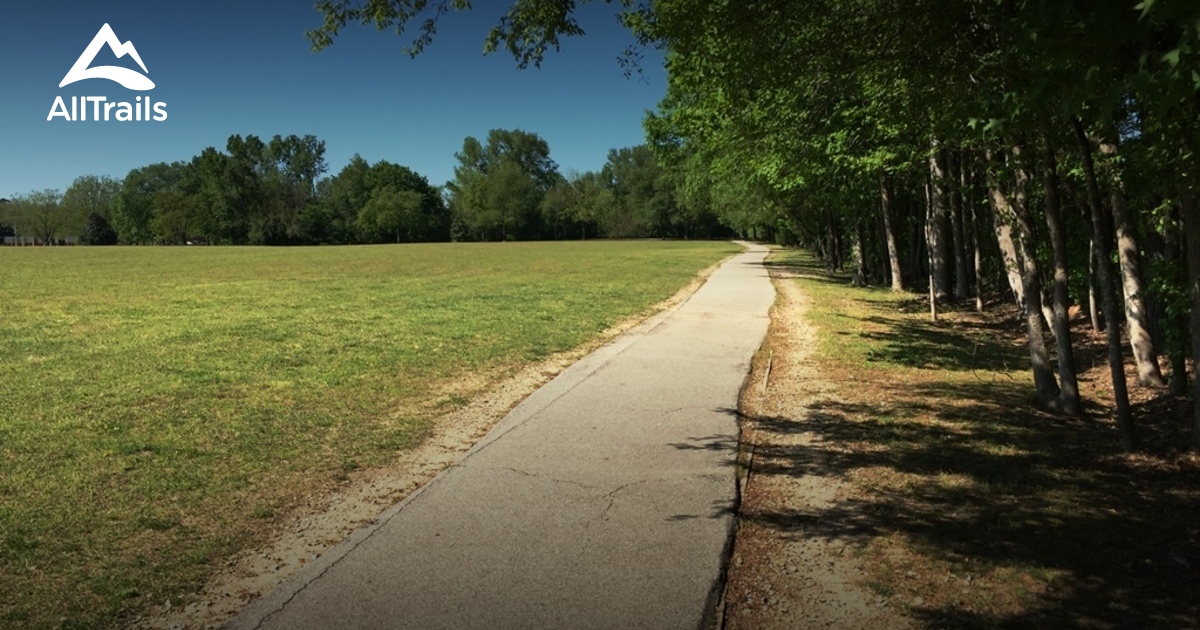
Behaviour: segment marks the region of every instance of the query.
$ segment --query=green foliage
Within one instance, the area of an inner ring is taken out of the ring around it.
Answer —
[[[514,159],[503,158],[494,164],[488,173],[484,196],[484,212],[482,216],[486,218],[486,223],[480,226],[481,232],[500,230],[500,240],[509,240],[518,228],[527,224],[535,213],[542,195],[537,182],[523,166]]]
[[[124,178],[120,191],[117,195],[113,207],[113,226],[122,242],[129,244],[145,244],[153,242],[155,236],[150,224],[155,220],[156,205],[161,208],[155,199],[160,195],[167,195],[180,192],[186,164],[181,161],[170,164],[158,163],[134,169]]]
[[[356,224],[362,232],[380,240],[394,236],[395,242],[414,241],[414,235],[423,232],[421,209],[423,199],[420,193],[409,190],[399,190],[393,186],[387,185],[373,190],[371,197],[360,212]]]
[[[85,175],[77,178],[63,194],[62,203],[71,212],[85,217],[89,217],[94,214],[106,220],[110,218],[115,199],[121,188],[121,182],[106,176]]]
[[[420,197],[419,210],[408,217],[400,230],[404,241],[449,240],[449,218],[440,194],[426,179],[405,167],[384,161],[371,166],[357,154],[337,176],[322,178],[327,169],[324,143],[313,136],[276,136],[266,142],[256,136],[230,136],[225,153],[210,147],[188,162],[154,164],[132,170],[119,186],[112,184],[112,225],[123,243],[290,244],[321,243],[342,244],[396,240],[395,224],[390,224],[385,234],[371,218],[360,224],[359,216],[377,190],[390,185],[397,192],[412,191]],[[97,178],[81,178],[76,187]],[[73,207],[94,207],[75,203]]]
[[[15,233],[11,224],[12,218],[9,211],[10,204],[10,200],[6,199],[0,199],[0,239],[7,237],[14,237]]]
[[[153,215],[150,225],[150,229],[156,243],[172,245],[190,244],[190,236],[203,231],[198,226],[204,217],[200,214],[200,208],[193,197],[179,191],[163,191],[155,195],[151,208]]]
[[[544,196],[540,207],[544,222],[551,226],[555,238],[568,238],[577,234],[582,239],[603,234],[613,236],[611,232],[600,227],[617,207],[612,190],[607,186],[601,173],[588,172],[582,174],[574,173],[556,183]]]
[[[404,34],[410,26],[416,26],[417,34],[403,52],[415,57],[433,42],[440,18],[450,11],[468,10],[472,6],[468,0],[448,0],[432,3],[427,0],[371,0],[361,3],[344,0],[323,0],[315,5],[323,16],[324,24],[306,33],[315,51],[330,46],[347,23],[356,22],[382,30],[392,29],[397,35]],[[560,49],[561,38],[582,35],[584,31],[572,16],[577,4],[577,0],[516,0],[486,36],[483,47],[485,54],[503,48],[513,56],[521,69],[531,65],[539,67],[547,52]],[[633,6],[632,0],[618,0],[623,7]]]
[[[420,242],[449,240],[449,217],[439,193],[426,179],[406,167],[385,161],[370,165],[356,154],[347,166],[334,177],[322,182],[317,193],[317,201],[307,214],[311,225],[305,231],[311,241],[331,243],[379,242]]]
[[[612,191],[606,184],[603,177],[600,173],[589,172],[572,178],[571,183],[577,202],[571,214],[572,218],[576,221],[580,229],[581,238],[586,238],[589,228],[595,236],[599,228],[599,224],[608,209],[615,205]]]
[[[553,238],[558,239],[564,230],[564,226],[572,222],[576,211],[582,204],[579,191],[571,180],[561,179],[545,192],[539,205],[539,211],[545,222],[552,228]]]
[[[635,148],[611,149],[601,175],[612,191],[615,203],[604,220],[604,227],[608,234],[621,237],[667,236],[671,233],[676,212],[671,183],[648,146],[640,145]]]
[[[880,172],[897,175],[916,186],[933,137],[952,147],[1007,148],[1023,135],[1041,136],[1065,128],[1070,116],[1081,116],[1101,127],[1154,119],[1183,151],[1169,158],[1171,171],[1188,162],[1189,185],[1195,186],[1194,154],[1200,147],[1195,124],[1200,76],[1200,5],[1184,0],[1079,4],[1068,0],[1035,3],[927,2],[896,4],[826,0],[798,3],[662,0],[637,6],[623,1],[622,21],[642,42],[666,49],[670,88],[659,112],[647,119],[647,131],[658,156],[681,149],[686,157],[669,165],[693,212],[706,203],[726,224],[768,226],[832,206],[856,215],[868,214],[872,187]],[[515,0],[485,42],[485,51],[506,48],[521,66],[537,62],[565,36],[579,34],[573,0]],[[328,46],[348,22],[403,30],[418,23],[421,32],[410,52],[416,54],[433,39],[438,18],[448,10],[470,9],[469,2],[429,3],[422,0],[370,0],[362,5],[343,0],[319,3],[326,24],[308,34],[317,49]],[[744,195],[754,199],[759,210],[746,212],[736,200]],[[662,232],[664,221],[649,220],[653,232]]]
[[[342,244],[354,243],[358,239],[355,225],[360,212],[370,198],[374,186],[371,177],[371,165],[357,153],[344,168],[335,176],[321,182],[318,192],[319,202],[314,208],[313,216],[320,221],[312,221],[321,227],[310,226],[306,231],[315,237],[318,242],[324,242]]]
[[[88,215],[85,227],[80,238],[80,243],[84,245],[116,245],[118,241],[118,236],[116,232],[102,215],[94,212]]]
[[[539,212],[543,196],[562,179],[553,160],[547,142],[535,134],[519,130],[494,129],[489,132],[486,145],[473,137],[467,137],[460,152],[456,154],[459,164],[455,169],[455,180],[449,184],[450,204],[459,237],[474,240],[501,240],[538,238],[543,236],[545,225]]]
[[[77,210],[62,203],[62,195],[56,190],[48,189],[33,192],[15,198],[4,205],[4,222],[10,225],[18,236],[35,238],[42,243],[53,243],[71,237],[76,237],[81,233],[85,219]]]

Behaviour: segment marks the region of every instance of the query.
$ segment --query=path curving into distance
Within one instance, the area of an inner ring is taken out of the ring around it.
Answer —
[[[232,629],[419,628],[423,629],[592,628],[701,628],[709,624],[734,523],[738,396],[754,354],[766,334],[774,291],[763,264],[767,248],[750,244],[747,250],[723,263],[699,290],[678,307],[655,316],[574,364],[517,406],[457,464],[248,607],[225,627]]]

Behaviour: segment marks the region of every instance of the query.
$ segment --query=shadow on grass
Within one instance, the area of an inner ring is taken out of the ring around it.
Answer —
[[[1121,455],[1115,428],[1108,421],[1064,419],[1030,409],[1028,382],[972,379],[968,374],[941,379],[920,369],[1002,369],[994,364],[979,364],[979,356],[1016,368],[1021,352],[1001,330],[947,328],[875,311],[862,320],[891,330],[872,334],[883,346],[880,359],[918,369],[883,373],[861,367],[861,381],[845,389],[846,400],[817,401],[791,414],[742,418],[757,427],[753,475],[853,479],[857,491],[827,507],[745,511],[741,516],[794,540],[820,537],[852,541],[871,553],[873,540],[897,536],[937,569],[917,573],[941,573],[891,582],[894,587],[928,595],[911,601],[910,614],[926,628],[1074,627],[1101,628],[1200,628],[1200,467],[1187,455]],[[1186,418],[1170,418],[1150,405],[1142,413],[1158,415],[1142,424],[1147,433],[1177,434],[1186,430]],[[992,593],[1006,593],[1015,603],[974,605],[960,594],[974,588],[984,600]],[[866,564],[882,567],[892,560],[866,556]],[[819,282],[831,282],[821,269],[809,276]],[[803,445],[786,437],[809,433]],[[987,584],[962,582],[972,574]]]
[[[857,288],[853,290],[866,297],[849,298],[850,281],[848,276],[830,274],[813,259],[791,257],[766,263],[777,277],[802,279],[808,283],[837,290],[837,299],[848,300],[855,309],[870,311],[870,316],[857,318],[860,330],[830,331],[835,335],[865,340],[866,361],[903,367],[965,371],[987,371],[1008,372],[1027,363],[1029,359],[1010,323],[976,316],[973,305],[948,303],[939,306],[943,319],[937,322],[927,319],[928,300],[909,294],[896,294],[885,288]],[[1007,340],[1015,343],[995,343],[999,340]]]
[[[923,608],[914,612],[934,627],[1014,627],[1026,625],[1121,627],[1196,627],[1200,620],[1196,586],[1200,581],[1195,496],[1177,489],[1200,487],[1198,475],[1131,466],[1128,460],[1097,447],[1095,443],[1116,441],[1109,428],[1054,421],[1030,413],[1003,412],[1016,392],[1001,391],[976,403],[939,410],[910,397],[886,410],[863,404],[820,403],[802,417],[752,417],[762,431],[782,433],[813,432],[819,439],[805,447],[758,445],[754,473],[796,476],[840,476],[857,469],[884,469],[901,479],[882,482],[867,495],[815,511],[783,510],[746,516],[793,537],[820,536],[858,541],[899,532],[923,552],[965,572],[1009,567],[1057,572],[1064,576],[1027,614],[1003,619],[952,608]],[[939,387],[931,396],[959,395],[959,399],[981,400],[979,388]],[[1090,442],[1081,439],[1081,431],[1098,437]],[[923,396],[920,386],[908,396]]]
[[[868,317],[862,321],[889,328],[887,332],[874,332],[858,333],[863,338],[877,342],[878,348],[871,349],[868,358],[873,361],[880,361],[906,367],[951,370],[981,370],[1003,372],[1011,371],[1027,359],[1017,347],[996,345],[992,339],[1005,331],[985,324],[958,325],[953,328],[928,322],[915,322],[910,319],[878,317]]]

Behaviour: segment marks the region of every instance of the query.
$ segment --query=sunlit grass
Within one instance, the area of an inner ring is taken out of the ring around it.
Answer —
[[[421,441],[434,414],[462,404],[475,392],[461,383],[484,383],[520,366],[578,346],[621,319],[640,313],[685,285],[697,272],[738,248],[722,243],[590,242],[584,243],[432,245],[331,248],[0,248],[0,595],[0,627],[104,626],[118,624],[121,615],[195,587],[222,558],[259,541],[265,524],[287,512],[304,494],[355,468],[379,465]]]

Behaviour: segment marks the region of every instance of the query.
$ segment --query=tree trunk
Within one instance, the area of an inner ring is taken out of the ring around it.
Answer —
[[[963,213],[963,206],[962,167],[956,151],[946,151],[949,180],[950,214],[952,243],[955,267],[954,288],[954,296],[956,300],[966,300],[969,296],[969,278],[967,268],[967,249],[964,226]]]
[[[1189,384],[1187,370],[1187,360],[1188,350],[1179,341],[1188,337],[1188,323],[1184,317],[1177,313],[1169,313],[1165,319],[1169,332],[1167,336],[1168,341],[1166,350],[1170,360],[1171,371],[1169,381],[1171,394],[1177,396],[1186,396]],[[1182,204],[1188,202],[1182,202],[1170,209],[1162,233],[1164,244],[1164,262],[1172,270],[1184,270],[1177,277],[1182,280],[1183,285],[1187,287],[1187,262],[1184,252],[1183,236],[1180,229],[1180,212]]]
[[[842,271],[844,268],[844,260],[842,256],[842,244],[840,231],[840,227],[837,214],[829,212],[829,224],[830,244],[832,252],[834,267],[835,271]]]
[[[876,249],[876,264],[874,267],[874,272],[879,279],[879,285],[890,285],[891,281],[890,270],[890,256],[887,248],[886,229],[883,223],[882,212],[875,217],[874,234],[874,245]]]
[[[1157,361],[1157,352],[1150,331],[1140,275],[1140,252],[1136,236],[1125,204],[1123,188],[1118,166],[1112,165],[1111,206],[1118,248],[1122,288],[1125,299],[1125,312],[1130,342],[1137,368],[1139,385],[1163,388],[1166,384]],[[1100,152],[1115,159],[1118,147],[1112,142],[1100,140]]]
[[[908,222],[909,232],[909,268],[913,282],[919,285],[919,279],[927,276],[929,259],[926,249],[928,244],[922,231],[924,227],[924,222],[913,220],[918,216],[915,207],[915,201],[911,198],[905,197],[906,217],[911,217]]]
[[[931,320],[936,323],[939,316],[937,299],[935,293],[935,282],[933,274],[931,272],[928,277],[928,300]],[[932,250],[926,250],[930,258],[929,267],[932,271],[933,266],[932,257]]]
[[[960,186],[963,202],[963,218],[964,240],[967,251],[967,257],[970,261],[969,266],[969,282],[971,289],[975,296],[975,308],[979,312],[984,311],[982,284],[982,257],[979,244],[976,205],[977,197],[971,155],[967,150],[963,150],[959,157]]]
[[[1187,253],[1188,270],[1186,287],[1190,298],[1190,329],[1192,344],[1193,371],[1199,375],[1193,378],[1193,390],[1192,395],[1194,411],[1191,444],[1194,448],[1200,448],[1200,205],[1189,193],[1183,196],[1181,207],[1184,238],[1183,246]]]
[[[1053,316],[1052,325],[1057,346],[1059,383],[1061,388],[1060,399],[1063,411],[1075,417],[1081,413],[1081,404],[1071,338],[1069,316],[1068,259],[1060,201],[1056,158],[1053,150],[1046,146],[1043,168],[1045,196],[1044,200],[1046,220],[1052,246],[1054,262],[1054,275],[1052,309]]]
[[[927,187],[927,204],[926,237],[930,252],[931,274],[934,278],[935,298],[941,301],[949,296],[949,254],[945,234],[947,195],[945,188],[946,180],[945,167],[945,151],[939,147],[935,139],[929,159],[929,171]]]
[[[891,290],[897,292],[904,291],[903,274],[898,252],[893,225],[892,209],[893,201],[891,186],[887,176],[881,170],[880,175],[881,201],[881,209],[883,220],[884,231],[891,277]]]
[[[1077,206],[1081,209],[1089,240],[1087,276],[1087,317],[1095,333],[1102,333],[1104,329],[1103,318],[1100,309],[1100,299],[1098,295],[1098,287],[1096,283],[1096,265],[1097,243],[1095,231],[1091,221],[1088,199],[1072,185],[1070,180],[1064,180],[1060,179],[1059,182],[1062,186],[1075,201]]]
[[[1127,388],[1120,331],[1110,314],[1117,312],[1118,303],[1113,281],[1114,274],[1109,257],[1108,247],[1101,247],[1096,258],[1098,280],[1103,298],[1103,307],[1107,317],[1106,333],[1114,400],[1116,404],[1117,422],[1125,449],[1131,451],[1138,448],[1139,442],[1136,428],[1133,423]],[[1106,243],[1100,236],[1105,234],[1101,195],[1096,177],[1091,145],[1080,120],[1072,116],[1072,123],[1080,151],[1087,187],[1092,224],[1097,243]]]
[[[832,236],[829,232],[826,218],[822,215],[816,227],[821,243],[820,250],[822,259],[825,264],[827,270],[831,273],[835,271],[835,267],[833,259],[832,242]]]
[[[852,256],[854,259],[854,271],[852,281],[852,285],[859,287],[867,286],[867,268],[863,244],[864,236],[864,232],[861,221],[856,221],[852,234]]]
[[[997,185],[995,197],[1004,201],[996,206],[998,211],[1007,211],[1002,215],[998,212],[997,219],[1001,217],[1014,222],[1019,230],[1017,257],[1024,293],[1024,301],[1018,303],[1026,322],[1028,346],[1034,383],[1039,401],[1050,406],[1056,406],[1060,395],[1060,389],[1056,381],[1045,343],[1045,331],[1043,316],[1040,273],[1036,256],[1035,236],[1029,216],[1028,196],[1029,173],[1023,163],[1020,148],[1014,147],[1013,152],[1016,164],[1014,193],[1011,201],[1003,199],[1003,194]]]
[[[1089,316],[1094,332],[1099,333],[1103,332],[1105,327],[1103,318],[1100,308],[1100,302],[1097,298],[1098,281],[1097,281],[1099,249],[1094,228],[1089,230],[1092,235],[1089,239],[1088,297],[1089,303]],[[1089,219],[1089,227],[1092,221]]]
[[[985,311],[984,299],[981,246],[979,239],[979,234],[977,220],[977,212],[975,204],[973,202],[969,211],[970,221],[970,226],[973,255],[973,264],[975,283],[975,305],[977,313]]]
[[[1012,237],[1012,228],[1007,219],[1009,203],[1006,196],[999,190],[998,186],[989,183],[989,197],[993,211],[994,218],[993,225],[1010,289],[1017,304],[1023,308],[1025,301],[1025,290],[1018,253]]]

